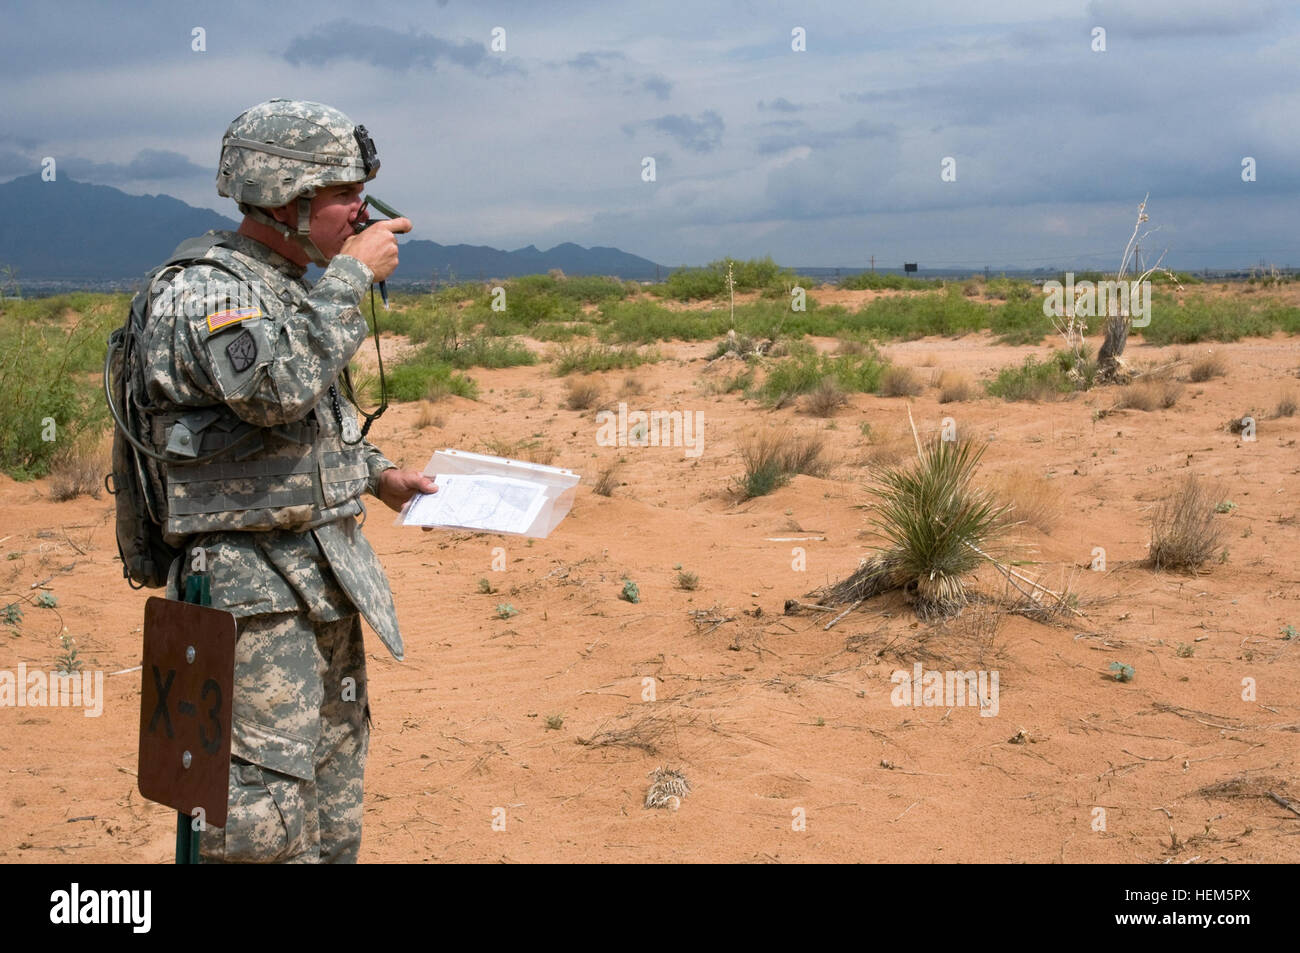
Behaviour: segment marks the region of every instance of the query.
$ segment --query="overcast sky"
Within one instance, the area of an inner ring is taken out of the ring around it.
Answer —
[[[1150,248],[1178,268],[1300,263],[1300,14],[1296,4],[1263,0],[909,0],[905,2],[608,2],[252,3],[6,3],[0,15],[0,181],[39,170],[42,156],[55,156],[59,175],[142,193],[163,193],[237,217],[233,202],[215,195],[219,139],[230,120],[256,102],[279,96],[328,102],[369,127],[384,165],[371,190],[415,221],[414,238],[508,248],[571,242],[617,247],[667,265],[770,254],[782,264],[859,267],[917,261],[924,267],[1116,266],[1143,195],[1150,192]],[[642,181],[643,157],[655,159],[656,181]],[[1256,181],[1243,182],[1243,158],[1255,158]],[[496,26],[505,30],[505,52],[489,49]],[[206,52],[192,50],[195,27],[205,30]],[[945,156],[954,159],[955,181],[941,180]],[[791,49],[796,27],[806,34],[806,51]],[[1096,27],[1105,29],[1105,52],[1094,51]]]

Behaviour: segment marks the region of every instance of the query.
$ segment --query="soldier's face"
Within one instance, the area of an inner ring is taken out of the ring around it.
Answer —
[[[364,220],[362,197],[364,190],[364,184],[358,183],[325,187],[318,190],[311,203],[311,240],[328,260],[339,253],[344,242],[355,233],[354,225],[359,220]],[[296,201],[277,211],[275,217],[284,221],[289,227],[296,228],[298,218]]]
[[[354,225],[362,215],[364,184],[358,183],[321,188],[312,201],[311,238],[327,259],[339,253],[344,242],[355,233]]]

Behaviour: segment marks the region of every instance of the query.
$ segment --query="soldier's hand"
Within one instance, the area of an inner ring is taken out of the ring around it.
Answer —
[[[438,491],[433,479],[414,469],[400,470],[392,467],[381,473],[378,480],[378,496],[385,505],[396,511],[400,511],[403,505],[413,496],[418,493],[432,494]]]
[[[339,252],[356,258],[370,268],[376,282],[386,280],[398,266],[398,246],[394,233],[406,233],[412,229],[412,222],[404,218],[376,221],[363,231],[346,239]]]

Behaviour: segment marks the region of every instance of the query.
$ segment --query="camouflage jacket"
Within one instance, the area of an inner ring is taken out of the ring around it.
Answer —
[[[316,519],[277,519],[276,525],[249,529],[239,520],[241,488],[263,500],[268,486],[285,486],[302,477],[302,465],[291,471],[276,468],[292,438],[317,442],[298,451],[299,457],[327,472],[322,447],[338,448],[357,439],[356,413],[338,379],[369,331],[358,306],[373,275],[363,263],[348,256],[336,256],[313,287],[303,282],[304,269],[250,238],[231,232],[216,232],[221,242],[206,254],[221,265],[199,263],[160,273],[150,290],[150,310],[143,361],[147,394],[160,415],[194,414],[264,428],[251,452],[243,448],[240,462],[208,465],[223,468],[220,498],[193,501],[206,514],[203,531],[184,540],[185,555],[172,566],[167,596],[176,598],[191,571],[208,571],[213,605],[239,616],[304,611],[314,621],[331,621],[360,611],[396,658],[402,659],[403,647],[387,578],[354,517],[365,512],[358,498],[364,489],[376,495],[379,473],[395,465],[364,440],[347,451],[353,467],[334,467],[350,478],[327,485],[327,498],[305,508]],[[183,482],[202,466],[167,468],[169,508],[185,503]],[[169,529],[187,532],[186,524],[168,520]]]

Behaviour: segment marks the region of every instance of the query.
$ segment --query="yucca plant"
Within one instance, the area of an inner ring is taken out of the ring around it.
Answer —
[[[918,461],[880,470],[875,491],[879,500],[872,523],[886,544],[851,576],[832,587],[823,599],[831,604],[855,603],[887,590],[902,588],[914,597],[916,613],[924,618],[953,614],[968,603],[963,579],[985,558],[988,542],[997,536],[1006,507],[995,502],[991,495],[971,485],[984,449],[970,442],[934,440],[924,450],[918,446]]]
[[[973,487],[972,480],[985,447],[966,441],[934,440],[921,454],[918,463],[881,472],[877,493],[881,500],[873,522],[880,535],[890,544],[885,553],[894,583],[915,592],[918,615],[948,615],[964,606],[967,600],[962,577],[970,573],[982,559],[981,551],[995,534],[1005,507],[996,503],[989,494]]]

